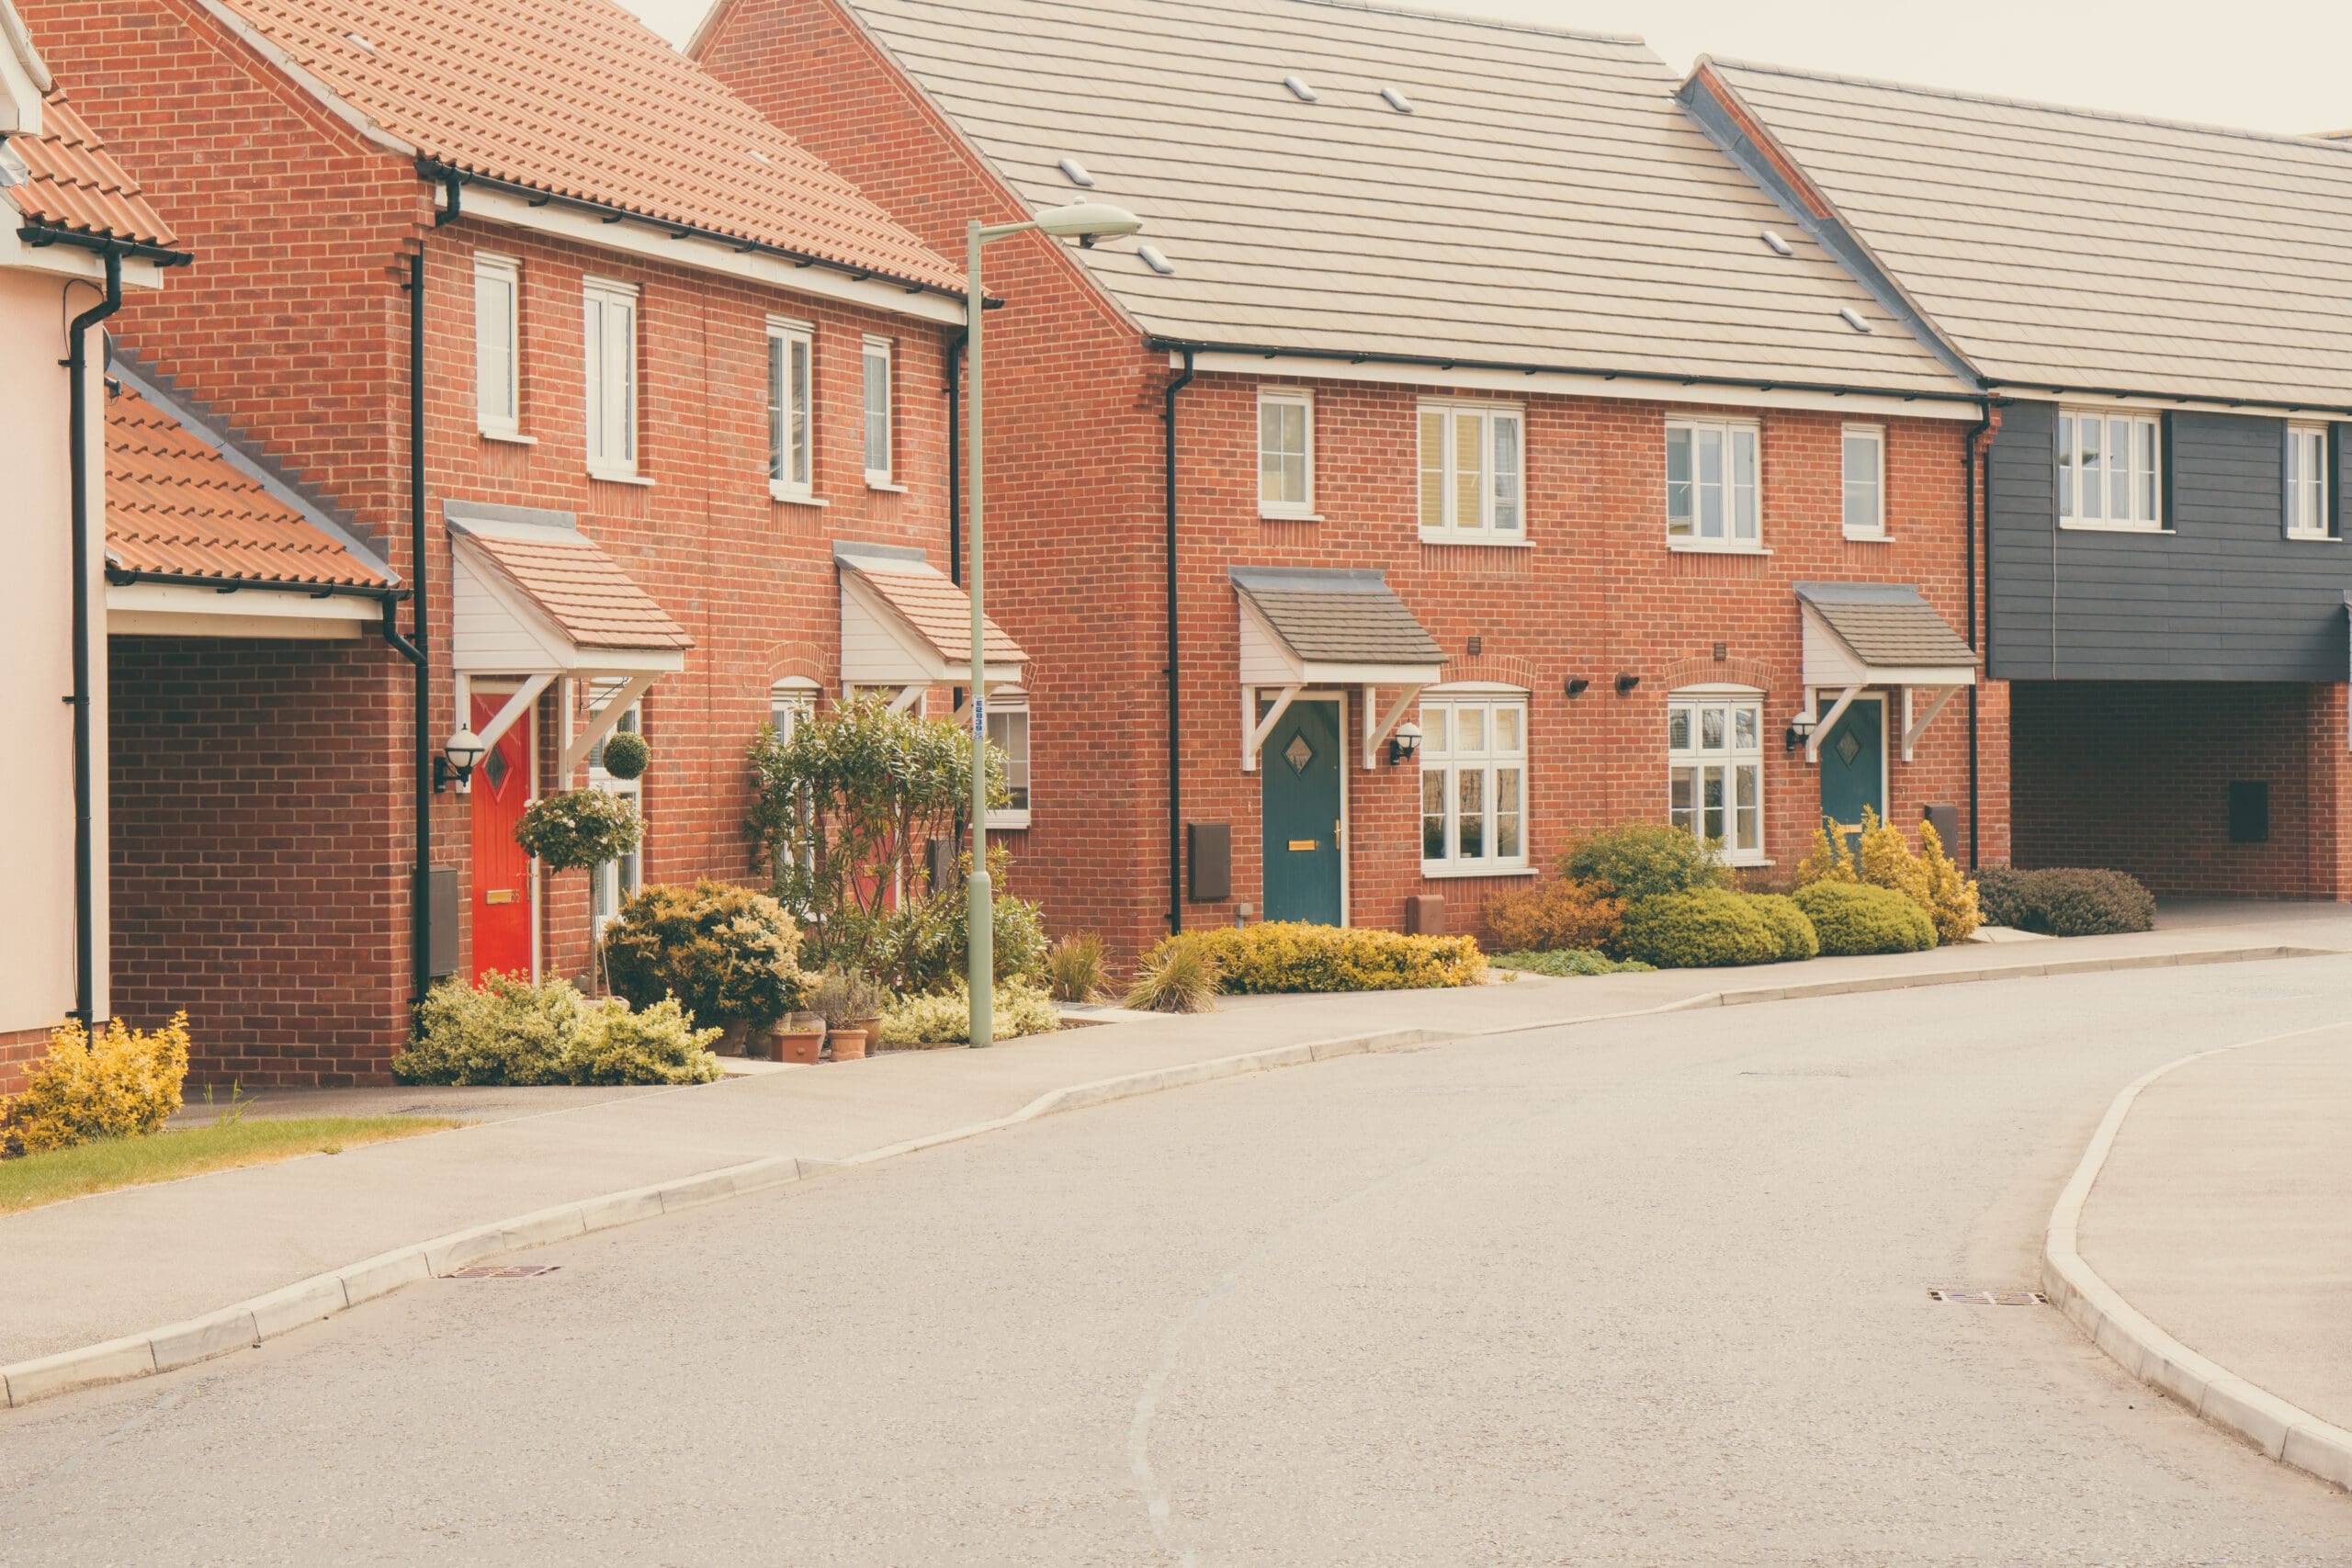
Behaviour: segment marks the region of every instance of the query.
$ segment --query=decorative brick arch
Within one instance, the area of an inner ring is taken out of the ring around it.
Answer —
[[[1710,656],[1687,658],[1667,667],[1657,679],[1658,692],[1667,694],[1690,684],[1740,684],[1769,694],[1772,688],[1770,673],[1763,665],[1735,660],[1717,660]]]
[[[1440,684],[1487,682],[1517,687],[1532,693],[1539,685],[1539,676],[1532,661],[1519,656],[1483,655],[1450,660],[1441,668]]]
[[[821,690],[829,687],[830,667],[819,649],[805,637],[783,639],[771,646],[762,660],[770,685],[786,679],[805,679],[814,682]]]

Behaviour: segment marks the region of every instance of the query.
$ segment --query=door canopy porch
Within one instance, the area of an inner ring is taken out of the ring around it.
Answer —
[[[571,513],[447,501],[442,508],[453,542],[453,654],[459,715],[469,714],[470,684],[478,677],[521,677],[521,682],[479,738],[493,746],[556,679],[613,679],[623,682],[616,694],[593,713],[582,734],[567,741],[562,765],[566,779],[593,747],[662,674],[681,671],[693,639],[619,565],[580,530]]]
[[[1901,760],[1911,762],[1917,742],[1956,692],[1976,683],[1978,656],[1912,585],[1888,583],[1803,581],[1792,584],[1803,615],[1803,676],[1806,700],[1797,726],[1804,730],[1807,761],[1818,763],[1821,742],[1866,687],[1900,687],[1902,696]],[[1826,714],[1819,705],[1822,693],[1837,694]]]
[[[837,541],[831,548],[841,579],[842,680],[844,692],[859,688],[894,689],[893,711],[905,711],[933,687],[970,684],[971,601],[966,591],[932,565],[920,548]],[[988,691],[1022,683],[1028,656],[992,619],[983,619],[984,683]]]
[[[1443,654],[1435,640],[1386,583],[1379,570],[1228,567],[1238,602],[1242,771],[1255,772],[1263,744],[1293,701],[1308,687],[1360,687],[1363,717],[1363,767],[1374,769],[1379,745],[1393,732],[1421,691],[1440,679]],[[1257,713],[1260,692],[1272,689],[1276,694],[1266,715]],[[1384,711],[1377,698],[1384,687],[1396,693]]]

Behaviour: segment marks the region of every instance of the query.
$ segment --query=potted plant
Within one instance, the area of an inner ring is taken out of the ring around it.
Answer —
[[[844,1061],[865,1057],[879,1029],[879,1015],[888,999],[888,993],[861,971],[830,966],[820,976],[810,997],[810,1008],[823,1019],[832,1060]]]
[[[770,1058],[779,1062],[810,1065],[819,1063],[827,1035],[826,1025],[821,1016],[812,1011],[798,1010],[789,1014],[774,1027],[768,1035]]]

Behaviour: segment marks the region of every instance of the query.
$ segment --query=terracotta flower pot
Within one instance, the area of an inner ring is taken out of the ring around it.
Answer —
[[[808,1027],[786,1025],[776,1028],[770,1036],[770,1057],[775,1061],[814,1065],[819,1061],[826,1032],[821,1026]]]
[[[870,1053],[880,1048],[882,1020],[878,1015],[861,1019],[851,1019],[846,1026],[862,1032],[865,1037],[866,1049]]]
[[[862,1029],[844,1026],[828,1029],[826,1038],[831,1049],[831,1059],[837,1062],[860,1059],[866,1055],[868,1033]]]

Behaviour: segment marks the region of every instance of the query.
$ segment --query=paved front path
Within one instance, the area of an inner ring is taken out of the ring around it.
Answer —
[[[2339,1564],[2352,1560],[2352,1500],[2264,1460],[2130,1380],[2052,1309],[1937,1304],[1928,1286],[2030,1287],[2048,1211],[2116,1089],[2182,1050],[2333,1021],[2352,981],[2352,958],[2047,979],[1682,1013],[1366,1055],[1125,1101],[520,1256],[560,1269],[526,1281],[430,1281],[243,1355],[0,1416],[0,1562],[992,1564]]]
[[[2352,1427],[2352,1005],[2351,989],[2337,994],[2342,1026],[2305,1037],[2213,1056],[2160,1077],[2138,1097],[2083,1211],[2078,1247],[2085,1260],[2132,1305],[2188,1348],[2254,1384],[2337,1426]]]
[[[341,1111],[450,1105],[483,1125],[85,1199],[0,1219],[0,1366],[194,1317],[377,1254],[531,1211],[777,1155],[831,1161],[1011,1114],[1051,1090],[1094,1079],[1310,1041],[1415,1028],[1467,1033],[1668,1006],[1721,991],[1772,992],[1793,985],[1886,984],[1996,966],[2030,972],[2050,963],[2133,963],[2269,944],[2352,948],[2352,919],[2334,906],[2233,906],[2135,936],[1960,946],[1916,955],[1829,960],[1740,971],[1689,971],[1562,980],[1532,978],[1466,991],[1229,999],[1216,1014],[1076,1030],[988,1050],[887,1054],[868,1060],[675,1089],[616,1091],[402,1090],[316,1097]],[[272,1095],[262,1111],[311,1109],[303,1097]],[[534,1092],[553,1109],[531,1110]]]

